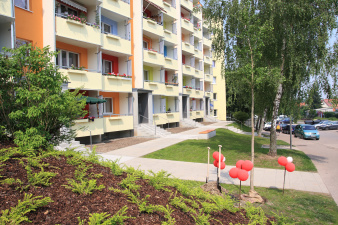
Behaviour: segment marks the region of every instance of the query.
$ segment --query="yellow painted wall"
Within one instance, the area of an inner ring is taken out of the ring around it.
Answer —
[[[217,100],[213,102],[214,106],[214,109],[217,109],[218,114],[217,119],[222,120],[226,120],[226,89],[225,80],[222,76],[221,71],[221,62],[217,61],[216,62],[215,68],[213,68],[213,75],[216,76],[216,84],[213,85],[213,92],[216,93],[217,93]],[[213,98],[213,96],[210,97]]]

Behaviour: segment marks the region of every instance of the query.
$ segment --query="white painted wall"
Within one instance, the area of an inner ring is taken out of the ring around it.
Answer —
[[[9,21],[8,23],[4,23],[0,24],[0,52],[2,52],[2,48],[4,47],[11,48],[12,39],[11,36],[11,24]]]
[[[43,46],[48,46],[49,44],[51,52],[56,50],[55,28],[55,5],[54,1],[50,1],[44,0],[43,3]]]
[[[130,93],[119,93],[119,102],[120,114],[128,114],[128,94]]]

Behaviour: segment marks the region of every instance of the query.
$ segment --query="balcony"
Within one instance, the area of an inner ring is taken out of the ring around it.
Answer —
[[[1,16],[12,17],[13,17],[12,12],[12,2],[14,1],[10,0],[4,0],[6,1],[1,1],[0,4],[0,19],[1,17]]]
[[[144,62],[145,62],[154,66],[164,66],[164,55],[161,54],[157,52],[150,50],[143,50],[143,54]]]
[[[109,75],[103,75],[102,78],[103,84],[103,88],[102,86],[103,91],[112,92],[132,92],[132,79],[130,78],[121,77]]]
[[[173,7],[168,3],[164,1],[163,0],[164,10],[165,10],[167,15],[173,18],[177,18],[176,17],[177,12],[176,14],[176,8]]]
[[[203,91],[202,90],[194,89],[193,89],[191,93],[190,97],[195,98],[203,98]]]
[[[204,38],[203,37],[201,29],[199,28],[194,27],[193,30],[194,28],[194,36],[200,39]]]
[[[194,51],[194,56],[202,60],[203,59],[203,55],[202,51],[199,51],[199,50],[195,48]]]
[[[183,86],[183,94],[188,95],[192,95],[194,91],[194,89],[188,88],[184,88]]]
[[[127,40],[124,39],[118,36],[111,34],[101,34],[102,39],[103,49],[110,51],[127,55],[131,55],[131,41]]]
[[[204,63],[211,65],[212,65],[212,60],[210,56],[204,56]]]
[[[181,22],[182,28],[192,33],[194,32],[194,28],[192,23],[188,20],[184,18],[181,18]],[[186,0],[182,0],[184,1]]]
[[[208,38],[203,37],[203,45],[205,45],[209,47],[211,47],[212,43],[211,39],[206,39]]]
[[[99,135],[104,133],[104,118],[95,118],[94,121],[89,121],[91,120],[85,119],[75,120],[75,124],[73,127],[73,129],[77,129],[76,133],[76,137],[81,137],[90,136],[90,134],[89,130],[91,131],[91,135],[93,136],[95,135]],[[77,130],[84,127],[88,129],[81,130]]]
[[[167,57],[165,57],[164,62],[164,68],[174,70],[178,70],[178,64],[177,60],[172,59]]]
[[[101,45],[101,37],[100,39],[101,32],[99,28],[96,28],[73,20],[62,18],[57,16],[56,19],[56,35],[60,37],[66,38],[78,42],[78,41],[87,43],[95,45]]]
[[[166,88],[165,92],[165,96],[177,96],[179,95],[179,91],[178,84],[175,84],[167,82],[166,84],[165,82],[165,88]]]
[[[205,95],[206,97],[210,97],[211,99],[212,93],[211,91],[205,91]]]
[[[181,5],[187,9],[191,11],[193,11],[193,2],[189,0],[181,0]]]
[[[204,78],[204,74],[203,71],[196,69],[195,70],[195,77],[198,78],[203,79]]]
[[[164,83],[152,81],[148,81],[144,82],[144,89],[148,90],[152,90],[153,91],[153,95],[165,95],[166,93],[166,87]]]
[[[199,7],[199,11],[195,12],[193,10],[193,15],[198,18],[201,19],[202,19],[202,11],[201,7]]]
[[[194,76],[195,74],[195,68],[192,67],[188,65],[183,65],[183,74],[190,75],[190,76]]]
[[[179,112],[172,112],[168,113],[163,113],[153,114],[153,119],[156,124],[156,125],[160,125],[170,123],[179,122]]]
[[[159,25],[157,22],[147,18],[143,18],[143,29],[146,31],[158,36],[163,37],[164,35],[164,31],[163,26]]]
[[[127,3],[123,1],[109,0],[102,0],[102,2],[101,7],[108,10],[120,15],[126,17],[130,18],[130,4]]]
[[[202,110],[200,111],[191,111],[190,114],[190,119],[192,119],[203,118],[204,116],[204,111]]]
[[[104,117],[104,132],[114,132],[128,130],[132,130],[133,128],[133,116],[112,116],[108,117]]]
[[[163,0],[149,0],[158,6],[162,8],[164,7],[163,4]]]
[[[205,74],[205,81],[210,82],[210,83],[213,82],[213,76],[210,74]]]
[[[189,43],[185,42],[183,42],[182,45],[182,51],[186,51],[185,52],[190,54],[193,55],[195,51],[194,50],[194,46]]]
[[[69,78],[69,82],[68,87],[71,89],[75,89],[83,86],[83,89],[97,90],[101,90],[102,88],[102,77],[101,73],[94,72],[90,72],[83,70],[62,69],[59,69],[59,72],[63,73],[65,75]]]
[[[164,37],[165,41],[167,41],[174,44],[175,45],[177,45],[177,35],[168,30],[164,29]]]

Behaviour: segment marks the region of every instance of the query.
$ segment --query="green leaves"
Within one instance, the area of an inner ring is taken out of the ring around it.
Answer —
[[[3,126],[11,137],[19,138],[18,142],[23,146],[27,144],[28,148],[36,149],[40,147],[46,147],[47,143],[57,143],[75,135],[74,131],[63,133],[59,132],[61,127],[71,128],[74,120],[83,115],[83,109],[85,105],[85,100],[78,100],[79,90],[62,92],[61,85],[67,81],[67,77],[58,71],[58,69],[53,62],[53,57],[57,53],[49,52],[48,47],[41,49],[27,44],[16,49],[5,49],[5,54],[0,56],[0,115],[2,119],[0,122],[0,126]],[[34,143],[27,142],[32,136]]]

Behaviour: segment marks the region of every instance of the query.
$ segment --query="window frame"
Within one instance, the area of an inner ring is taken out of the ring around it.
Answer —
[[[149,50],[149,45],[147,41],[143,40],[143,49],[148,50]],[[146,48],[145,49],[144,44],[146,44]]]
[[[74,8],[59,2],[60,3],[57,8],[57,12],[62,15],[73,15],[79,17],[80,11]],[[69,14],[69,9],[75,12],[76,12],[77,15],[71,14]],[[66,10],[64,11],[67,13],[62,13],[61,8],[62,6],[65,7]]]
[[[150,81],[150,75],[149,70],[143,70],[143,75],[144,81]],[[146,75],[148,79],[144,79],[146,78]]]
[[[214,118],[215,117],[219,116],[216,114],[218,113],[217,109],[212,110],[214,111],[213,114]]]
[[[109,73],[113,73],[113,62],[108,60],[103,59],[102,61],[103,61],[102,65],[103,63],[102,69],[103,67],[103,73],[105,74]],[[105,63],[110,63],[110,72],[105,71],[106,65],[105,67]]]
[[[217,93],[213,93],[213,100],[217,100]]]
[[[112,26],[109,24],[102,22],[101,21],[101,26],[103,30],[103,34],[104,33],[112,34]],[[110,31],[108,32],[105,31],[105,26],[108,26]]]
[[[24,0],[26,3],[27,8],[22,7],[15,4],[15,0],[14,1],[14,6],[25,10],[30,11],[30,1],[28,0]]]
[[[107,114],[111,113],[109,114],[114,114],[113,99],[114,98],[108,97],[103,97],[103,101],[104,100],[108,101],[107,102],[104,102],[103,107],[103,113]],[[111,112],[107,112],[107,108],[106,103],[109,101],[106,100],[108,99],[109,99],[111,104]]]
[[[61,49],[56,49],[56,51],[60,51],[59,52],[56,58],[56,65],[63,69],[67,69],[71,68],[71,65],[69,65],[69,53],[76,54],[78,56],[77,59],[78,62],[76,63],[78,64],[77,68],[81,67],[80,66],[80,54],[78,53],[65,50]],[[62,65],[62,53],[63,51],[66,52],[66,61],[67,65]]]

